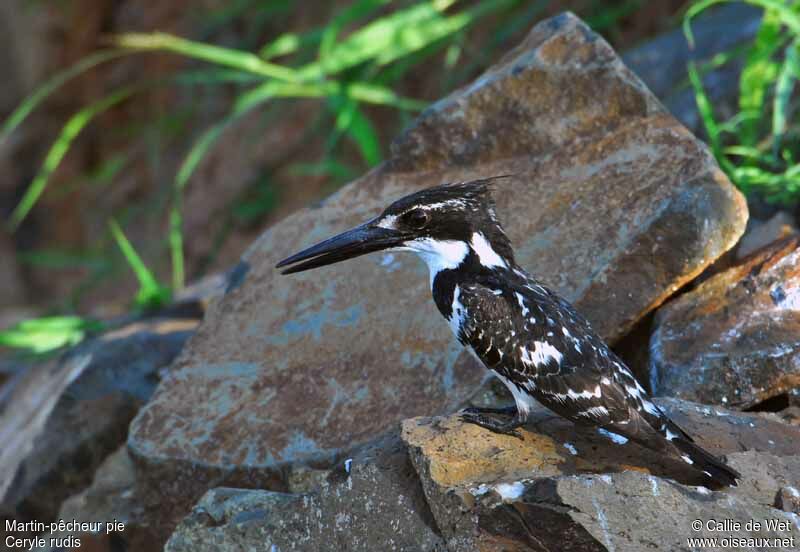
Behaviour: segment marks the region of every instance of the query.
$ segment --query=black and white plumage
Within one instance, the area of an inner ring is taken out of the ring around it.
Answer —
[[[654,404],[621,359],[596,335],[587,321],[567,302],[517,265],[511,244],[496,217],[488,180],[437,186],[399,199],[373,220],[301,252],[279,263],[289,273],[326,265],[372,251],[388,249],[410,250],[418,253],[429,266],[433,299],[460,342],[469,348],[507,386],[516,401],[513,409],[467,409],[461,416],[466,420],[496,432],[517,435],[515,428],[523,424],[535,401],[575,423],[596,426],[619,443],[630,439],[658,452],[676,455],[718,484],[735,485],[740,474],[701,448]],[[497,413],[512,416],[497,418]]]

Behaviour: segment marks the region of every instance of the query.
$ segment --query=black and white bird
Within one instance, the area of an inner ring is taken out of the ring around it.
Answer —
[[[516,403],[511,409],[467,409],[461,413],[464,420],[495,432],[519,436],[515,429],[523,424],[535,401],[575,423],[593,425],[619,442],[629,439],[660,453],[682,458],[717,484],[736,485],[737,472],[701,448],[654,403],[629,370],[570,303],[536,280],[517,264],[511,244],[496,216],[488,179],[469,182],[442,185],[413,193],[392,203],[378,217],[287,258],[276,265],[287,274],[324,266],[379,250],[409,250],[417,253],[429,266],[433,299],[460,342],[471,348],[483,364],[508,387]]]

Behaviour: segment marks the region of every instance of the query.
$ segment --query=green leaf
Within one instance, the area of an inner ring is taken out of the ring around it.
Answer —
[[[139,308],[144,310],[155,309],[171,301],[171,292],[169,288],[160,285],[155,277],[142,260],[115,220],[111,219],[108,224],[112,235],[131,269],[134,273],[139,283],[139,290],[134,300],[134,304]]]
[[[43,354],[63,347],[76,345],[84,339],[87,333],[101,331],[104,327],[103,323],[74,316],[53,316],[27,320],[21,322],[12,327],[0,332],[0,346],[15,348],[26,349],[36,354]]]
[[[78,135],[93,118],[126,99],[136,92],[138,88],[128,87],[120,89],[100,100],[82,109],[72,116],[64,126],[59,136],[53,144],[47,154],[39,171],[29,186],[20,202],[12,213],[9,222],[10,229],[14,231],[29,213],[45,189],[52,175]]]

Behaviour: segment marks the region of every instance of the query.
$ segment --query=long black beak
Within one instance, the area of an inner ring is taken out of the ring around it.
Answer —
[[[282,271],[282,274],[290,274],[324,266],[360,256],[368,253],[382,250],[400,245],[405,238],[400,232],[376,226],[373,220],[321,242],[283,260],[277,264],[275,268],[281,268],[290,265],[294,265]]]

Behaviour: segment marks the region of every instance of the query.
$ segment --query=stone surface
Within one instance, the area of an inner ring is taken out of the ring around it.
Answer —
[[[522,441],[461,423],[457,418],[420,418],[403,421],[403,436],[434,516],[451,551],[550,550],[690,550],[685,537],[705,535],[692,532],[689,523],[694,519],[734,519],[744,523],[751,518],[789,520],[789,530],[778,531],[728,532],[725,536],[756,534],[800,539],[798,519],[774,509],[777,492],[800,481],[800,445],[798,429],[751,414],[743,414],[676,400],[657,400],[670,416],[711,452],[725,456],[744,477],[737,488],[714,492],[696,486],[698,480],[683,462],[672,463],[633,444],[617,445],[587,429],[580,429],[539,409],[523,432]]]
[[[760,25],[762,9],[742,3],[734,3],[729,5],[720,6],[701,15],[693,20],[692,28],[695,39],[695,48],[690,50],[682,29],[678,27],[625,53],[622,59],[662,101],[672,114],[688,128],[695,132],[704,132],[703,124],[698,112],[695,95],[688,83],[687,64],[692,59],[700,63],[708,62],[715,56],[746,44],[754,38]],[[738,100],[739,81],[742,65],[741,61],[734,61],[707,73],[703,78],[707,93],[719,115],[730,116],[736,113]]]
[[[798,544],[800,526],[795,516],[747,498],[723,492],[711,492],[701,487],[688,487],[638,472],[633,471],[601,476],[588,475],[548,478],[493,487],[473,508],[475,531],[450,540],[450,550],[455,552],[482,551],[562,550],[636,552],[643,550],[685,551],[703,549],[704,543],[692,543],[687,539],[695,537],[780,539],[781,548],[771,548],[760,541],[744,541],[743,549],[794,549]],[[716,530],[707,526],[696,532],[691,525],[694,520],[739,523],[738,529]],[[759,530],[747,529],[747,522],[754,519],[760,522]],[[766,519],[782,525],[772,531],[766,527]]]
[[[57,532],[46,536],[61,539],[80,539],[81,546],[75,550],[90,550],[94,552],[114,552],[120,550],[142,551],[149,550],[159,550],[162,546],[162,542],[156,540],[145,511],[137,492],[134,466],[124,446],[113,453],[99,466],[92,483],[88,488],[66,500],[61,506],[57,519],[107,523],[119,522],[124,524],[124,530],[110,533],[103,532]],[[54,545],[37,549],[41,552],[57,552],[63,549]]]
[[[795,218],[789,213],[785,211],[779,211],[767,220],[760,220],[753,218],[749,220],[746,230],[735,250],[735,256],[737,260],[741,261],[753,253],[769,245],[773,242],[787,237],[798,232],[797,224]]]
[[[715,165],[707,149],[676,122],[619,59],[605,41],[567,13],[536,25],[524,42],[473,83],[433,105],[394,143],[390,160],[316,207],[296,213],[265,233],[247,252],[237,270],[240,277],[223,299],[211,307],[199,332],[152,400],[132,423],[128,446],[148,479],[181,485],[173,512],[192,504],[214,483],[238,477],[264,482],[288,463],[330,460],[346,446],[370,439],[405,417],[451,411],[481,383],[485,373],[455,341],[430,300],[426,270],[418,259],[402,254],[379,254],[294,277],[279,276],[274,263],[300,248],[373,216],[392,200],[411,191],[442,182],[502,174],[516,175],[497,187],[498,212],[518,250],[518,260],[577,304],[604,336],[614,340],[737,241],[747,218],[745,203]]]
[[[800,492],[797,487],[791,486],[784,486],[779,489],[775,501],[775,507],[784,511],[800,515]]]
[[[660,309],[657,314],[650,347],[653,388],[658,395],[675,396],[706,403],[728,405],[745,408],[800,387],[800,238],[794,235],[755,253],[741,264],[709,279],[693,290]]]
[[[218,488],[208,491],[185,520],[177,528],[165,547],[168,552],[189,552],[246,550],[270,552],[276,550],[327,551],[444,551],[444,545],[425,501],[421,486],[403,445],[395,432],[341,463],[327,478],[316,492],[302,495],[256,490]]]
[[[197,326],[197,320],[152,320],[130,324],[81,344],[56,363],[32,366],[7,384],[0,412],[0,430],[3,436],[0,467],[2,499],[0,503],[0,515],[21,520],[31,518],[46,521],[53,518],[63,500],[89,484],[98,465],[126,439],[128,425],[138,409],[151,395],[164,369],[168,366]]]

